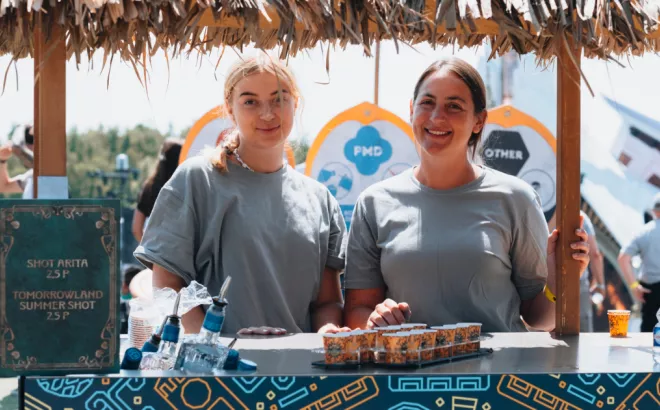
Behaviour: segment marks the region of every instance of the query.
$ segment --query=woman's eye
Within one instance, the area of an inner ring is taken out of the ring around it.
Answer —
[[[449,104],[448,107],[450,110],[455,111],[461,111],[462,109],[463,108],[459,105],[455,104]]]
[[[255,105],[256,103],[256,101],[251,99],[244,101],[244,105],[248,106]]]
[[[431,100],[422,100],[420,103],[420,105],[432,105],[433,103],[433,101]]]

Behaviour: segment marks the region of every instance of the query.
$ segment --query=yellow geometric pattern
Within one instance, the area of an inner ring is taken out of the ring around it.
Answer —
[[[379,389],[374,377],[368,376],[359,379],[333,392],[301,409],[302,410],[326,410],[338,408],[348,410],[353,409],[378,396]]]
[[[641,390],[640,388],[653,374],[648,374],[615,409],[616,410],[632,409],[637,410],[645,410],[648,408],[653,408],[653,403],[655,403],[655,408],[660,408],[660,378],[657,383],[658,396],[649,390]]]
[[[544,390],[539,388],[516,376],[512,375],[503,375],[498,383],[497,390],[500,395],[504,396],[526,408],[534,410],[540,407],[552,410],[579,410],[580,408]],[[563,380],[559,385],[563,388],[566,384]],[[564,386],[561,385],[562,382]]]
[[[270,391],[266,394],[266,396],[268,399],[269,400],[273,400],[276,396],[276,395],[272,390]]]
[[[227,387],[221,379],[216,377],[214,380],[228,393],[228,396],[222,395],[211,402],[212,397],[211,393],[213,390],[206,380],[199,378],[158,378],[154,386],[155,392],[174,410],[178,410],[184,406],[189,409],[224,408],[232,410],[242,409],[250,410],[236,395],[232,390]],[[200,390],[206,390],[206,394],[200,394]]]
[[[435,402],[435,405],[436,403],[437,407],[441,407],[444,406],[445,402],[443,398],[441,397],[439,397]]]
[[[27,409],[34,410],[52,410],[52,407],[41,401],[31,395],[27,393],[25,393],[24,397],[25,397],[24,401],[26,410]]]
[[[473,410],[477,410],[478,403],[478,399],[474,398],[465,397],[457,396],[452,396],[452,410],[464,409]]]

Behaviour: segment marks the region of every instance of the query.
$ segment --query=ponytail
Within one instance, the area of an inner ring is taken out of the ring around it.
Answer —
[[[215,169],[222,173],[228,172],[228,156],[231,156],[238,148],[240,144],[240,140],[238,130],[234,129],[216,148],[211,150],[208,156],[211,163]]]

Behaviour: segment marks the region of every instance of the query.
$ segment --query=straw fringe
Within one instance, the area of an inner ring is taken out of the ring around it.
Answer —
[[[488,38],[493,48],[492,57],[514,50],[522,55],[533,51],[541,62],[553,60],[562,44],[552,38],[556,35],[573,37],[572,43],[582,46],[586,57],[608,58],[612,55],[639,54],[660,51],[660,37],[657,33],[660,16],[660,0],[135,0],[0,0],[0,55],[11,54],[16,60],[33,54],[33,30],[38,16],[42,17],[46,34],[55,23],[65,27],[68,55],[80,60],[82,55],[90,56],[100,48],[106,56],[115,54],[138,65],[162,48],[173,56],[194,52],[209,53],[213,48],[227,46],[239,48],[252,44],[265,50],[280,47],[282,56],[294,55],[321,42],[327,42],[344,47],[349,44],[362,44],[368,55],[376,38],[393,39],[399,48],[400,43],[415,44],[425,42],[437,45],[477,46]],[[239,23],[233,27],[200,27],[199,22],[202,14],[210,9],[216,21],[228,21],[226,17],[235,17]],[[499,29],[496,34],[477,33],[477,18],[485,18],[495,23]],[[279,22],[278,28],[260,28],[260,22]]]

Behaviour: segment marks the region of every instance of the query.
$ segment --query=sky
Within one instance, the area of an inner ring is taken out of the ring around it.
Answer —
[[[75,127],[82,131],[102,126],[124,129],[140,124],[176,133],[189,127],[207,111],[221,103],[224,75],[238,56],[235,51],[228,49],[215,70],[219,54],[213,54],[200,60],[195,56],[170,59],[169,67],[162,53],[154,55],[149,72],[148,92],[140,83],[132,66],[115,59],[110,71],[100,72],[102,53],[97,53],[91,62],[83,60],[78,69],[72,59],[67,66],[67,129]],[[346,50],[330,49],[330,75],[326,71],[324,50],[320,47],[290,58],[289,63],[299,83],[303,97],[303,105],[297,119],[292,138],[306,137],[310,141],[334,115],[364,101],[374,101],[375,59],[364,56],[362,48],[350,45]],[[418,75],[432,62],[440,57],[454,55],[476,66],[489,82],[489,74],[498,73],[500,60],[485,62],[485,49],[455,49],[451,47],[434,49],[424,44],[411,48],[403,45],[397,52],[392,42],[383,42],[381,50],[380,77],[380,106],[408,120],[410,98]],[[603,94],[648,116],[659,118],[657,99],[660,94],[660,82],[656,81],[660,66],[660,56],[649,56],[619,60],[625,67],[597,60],[583,60],[582,68],[596,95]],[[556,103],[554,66],[544,71],[536,67],[532,56],[525,56],[520,62],[514,77],[514,105],[542,122],[555,134],[555,107]],[[13,124],[31,121],[33,113],[33,60],[24,59],[9,68],[6,87],[0,98],[0,139],[5,138]],[[601,99],[592,97],[583,84],[582,95],[583,127],[592,137],[601,138],[604,145],[611,144],[612,124]],[[10,62],[8,55],[0,58],[0,75],[4,76]],[[246,54],[255,53],[247,49]]]

